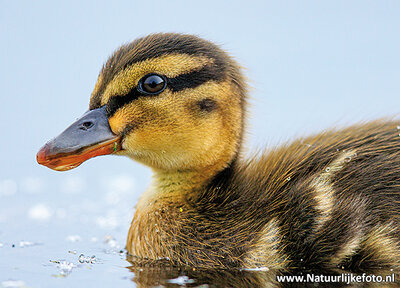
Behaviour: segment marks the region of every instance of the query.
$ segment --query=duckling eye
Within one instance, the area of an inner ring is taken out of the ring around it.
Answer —
[[[158,94],[162,92],[166,87],[167,82],[163,76],[156,74],[150,74],[145,76],[140,80],[138,84],[138,88],[139,92],[146,94]]]

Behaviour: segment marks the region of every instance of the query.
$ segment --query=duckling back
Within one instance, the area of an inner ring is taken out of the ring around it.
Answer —
[[[333,269],[338,268],[353,271],[367,271],[373,269],[399,267],[400,259],[400,222],[400,140],[398,123],[389,121],[378,121],[355,126],[339,131],[329,131],[312,137],[300,139],[290,144],[264,153],[247,161],[236,163],[220,174],[200,197],[195,206],[201,208],[199,214],[204,213],[210,218],[221,217],[217,222],[223,224],[214,232],[226,231],[226,237],[223,241],[237,245],[236,255],[244,266],[259,267],[296,268],[300,267]]]

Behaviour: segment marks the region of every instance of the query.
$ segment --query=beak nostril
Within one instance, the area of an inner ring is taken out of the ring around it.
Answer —
[[[83,122],[80,126],[79,129],[83,130],[87,130],[94,126],[93,122],[87,121]]]

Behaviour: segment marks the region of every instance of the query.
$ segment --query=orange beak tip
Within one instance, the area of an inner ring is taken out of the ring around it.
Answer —
[[[94,157],[116,153],[122,149],[121,144],[120,137],[116,136],[115,138],[96,144],[92,146],[86,147],[77,151],[66,153],[61,153],[52,155],[50,151],[51,142],[45,144],[39,151],[36,156],[38,164],[43,165],[47,167],[56,171],[65,171],[70,170],[77,167],[87,160]]]

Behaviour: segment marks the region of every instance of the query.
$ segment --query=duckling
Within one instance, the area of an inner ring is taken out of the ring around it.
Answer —
[[[175,264],[209,268],[248,268],[267,267],[284,271],[304,267],[308,269],[343,269],[349,271],[373,271],[380,268],[397,269],[400,263],[400,129],[398,121],[382,120],[352,126],[342,130],[329,130],[255,155],[246,159],[241,152],[247,108],[247,95],[246,82],[237,62],[218,46],[197,36],[169,33],[159,33],[138,39],[117,49],[102,68],[90,99],[89,111],[57,137],[44,145],[37,155],[38,163],[59,171],[75,168],[89,158],[105,154],[125,155],[152,168],[154,175],[151,183],[138,202],[128,234],[126,248],[136,261],[167,259]]]

